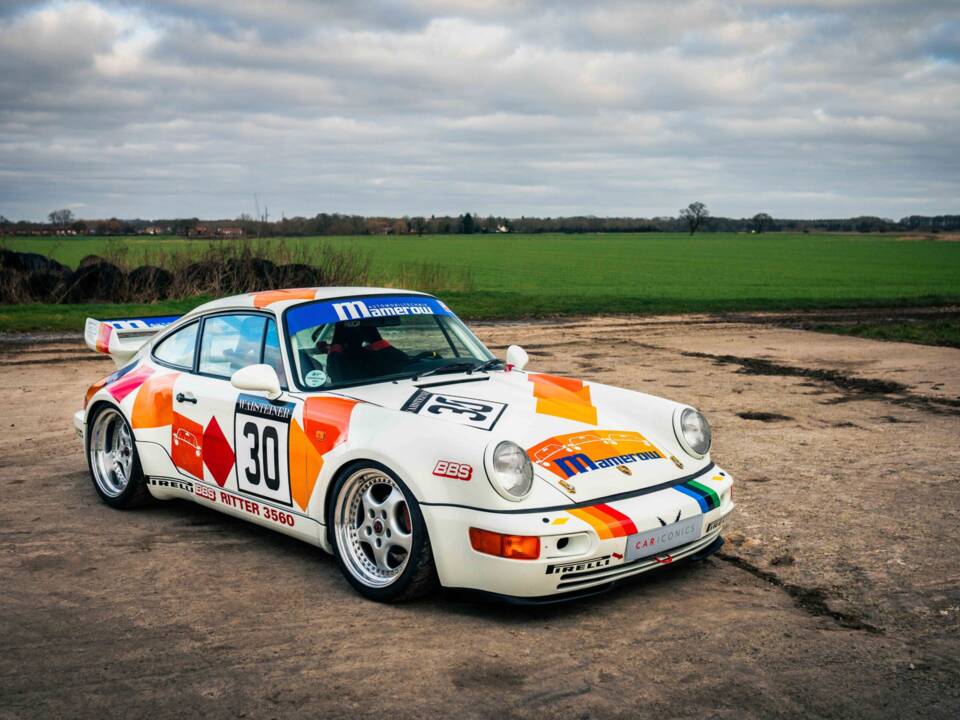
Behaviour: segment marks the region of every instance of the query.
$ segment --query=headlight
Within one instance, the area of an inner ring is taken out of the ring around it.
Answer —
[[[532,465],[525,451],[517,444],[510,441],[503,441],[498,444],[492,454],[490,471],[488,474],[491,484],[498,493],[505,498],[512,501],[519,501],[528,495],[531,489],[534,475]]]
[[[680,408],[674,414],[674,426],[675,434],[680,444],[687,453],[696,458],[702,458],[709,452],[712,442],[712,434],[710,426],[705,417],[700,413],[692,408]]]

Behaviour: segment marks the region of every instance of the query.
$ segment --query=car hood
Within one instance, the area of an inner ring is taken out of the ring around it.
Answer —
[[[500,441],[511,440],[527,450],[537,475],[575,503],[668,483],[700,472],[710,463],[709,458],[695,459],[683,452],[673,433],[673,415],[679,404],[654,396],[595,383],[538,373],[495,371],[471,375],[461,374],[384,383],[340,390],[336,393],[386,408],[403,416],[403,422],[415,421],[440,444],[453,433],[462,441],[465,435],[486,446],[487,463],[493,447]]]

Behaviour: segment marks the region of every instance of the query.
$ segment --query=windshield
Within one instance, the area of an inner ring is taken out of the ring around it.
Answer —
[[[360,299],[322,301],[294,306],[283,315],[291,350],[290,354],[297,385],[309,390],[323,390],[454,370],[467,370],[491,361],[494,357],[471,332],[437,299],[420,296],[376,296]]]

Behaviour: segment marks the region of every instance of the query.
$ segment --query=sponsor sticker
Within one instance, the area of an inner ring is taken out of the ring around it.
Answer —
[[[611,555],[606,555],[601,557],[580,561],[567,563],[547,565],[545,574],[549,575],[554,574],[563,574],[586,571],[604,567],[610,564],[611,560]]]
[[[190,481],[168,478],[149,478],[148,483],[153,486],[171,488],[189,492],[193,492],[194,485]]]
[[[204,485],[196,484],[194,489],[197,496],[212,502],[216,502],[216,491],[213,489]]]
[[[435,476],[468,481],[472,478],[473,467],[467,464],[443,460],[439,460],[436,465],[433,472]]]
[[[665,459],[665,455],[640,433],[632,431],[597,430],[561,435],[552,437],[528,449],[528,453],[534,463],[548,470],[562,479],[569,479],[581,474],[614,467],[626,475],[632,475],[634,471],[626,465]]]
[[[305,328],[329,323],[361,320],[371,318],[393,317],[427,315],[453,315],[448,307],[435,298],[415,296],[374,296],[360,299],[349,299],[327,302],[316,302],[293,307],[285,313],[289,333],[296,333]]]
[[[704,534],[708,534],[720,528],[723,524],[725,520],[725,516],[717,519],[709,523],[706,529]]]
[[[492,430],[507,407],[504,403],[429,392],[419,388],[402,406],[400,410],[469,426],[488,431]]]

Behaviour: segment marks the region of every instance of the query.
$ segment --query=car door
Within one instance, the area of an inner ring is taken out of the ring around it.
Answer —
[[[289,531],[298,523],[289,511],[292,507],[288,461],[289,428],[295,405],[288,398],[270,401],[261,393],[238,391],[229,381],[234,372],[246,366],[265,362],[277,370],[282,387],[286,388],[286,379],[274,317],[268,314],[236,311],[211,315],[203,318],[194,371],[179,378],[175,387],[173,424],[171,432],[171,456],[178,469],[195,480],[195,493],[198,497],[254,520],[276,524]]]

